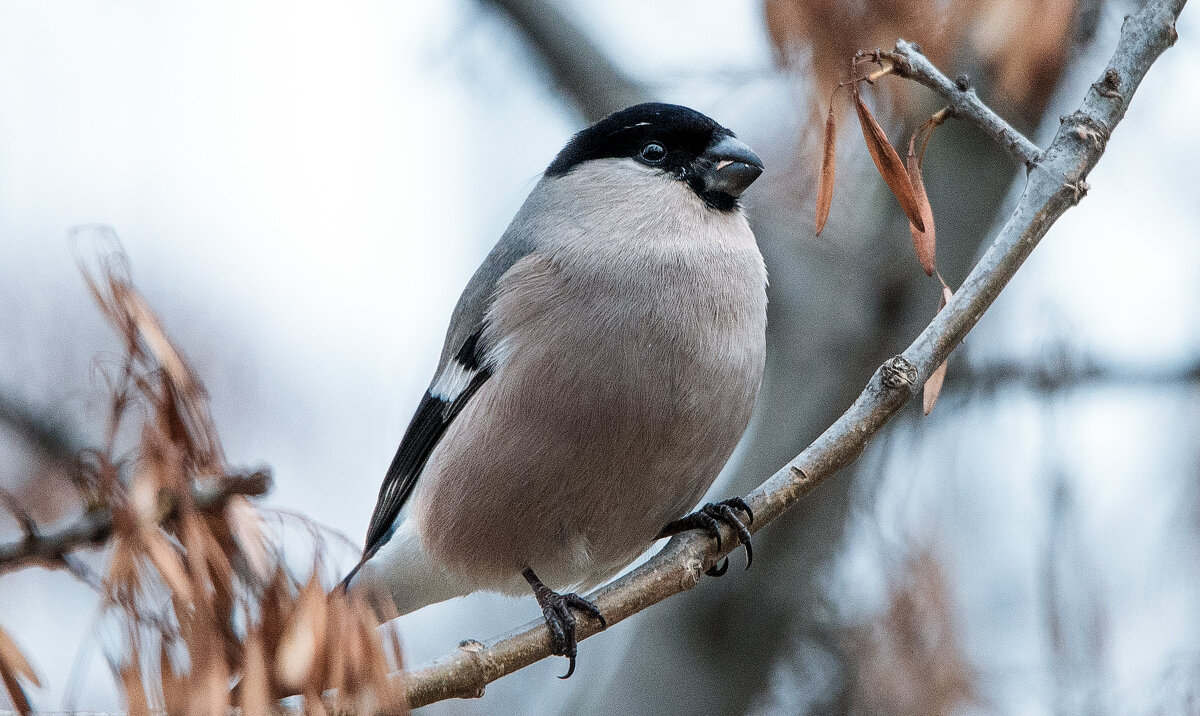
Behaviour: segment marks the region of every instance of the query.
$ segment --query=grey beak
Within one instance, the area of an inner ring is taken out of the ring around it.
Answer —
[[[712,163],[712,168],[705,177],[706,191],[721,193],[737,198],[760,176],[764,168],[761,159],[744,143],[734,137],[726,136],[705,151],[703,157]]]

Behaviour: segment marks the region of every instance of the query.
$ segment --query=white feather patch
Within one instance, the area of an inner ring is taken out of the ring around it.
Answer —
[[[465,366],[456,359],[449,361],[444,371],[437,378],[431,387],[430,392],[432,396],[446,402],[451,402],[458,398],[469,385],[478,372]]]

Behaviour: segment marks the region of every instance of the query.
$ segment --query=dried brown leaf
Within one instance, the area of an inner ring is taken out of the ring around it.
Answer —
[[[105,581],[106,588],[110,594],[115,596],[121,593],[130,593],[138,589],[140,585],[140,572],[138,566],[138,559],[130,542],[130,538],[119,536],[113,539],[113,547],[111,553],[108,575]]]
[[[150,707],[143,683],[141,669],[136,646],[130,650],[129,659],[119,670],[121,679],[122,691],[127,711],[130,716],[150,716]]]
[[[36,687],[41,688],[40,679],[20,649],[4,628],[0,626],[0,669],[12,674],[21,676]]]
[[[267,662],[267,657],[259,627],[255,627],[248,634],[245,643],[242,677],[239,685],[241,711],[247,716],[269,715],[272,698]]]
[[[906,159],[907,172],[924,226],[924,231],[910,221],[910,231],[918,259],[927,276],[933,276],[936,269],[935,260],[936,233],[932,209],[928,199],[921,172],[921,163],[914,151],[914,142],[916,135],[914,134],[909,143],[909,150]]]
[[[934,407],[939,396],[943,385],[947,369],[947,362],[943,361],[927,380],[923,389],[923,411],[925,415],[929,415]]]
[[[887,138],[886,134],[864,103],[856,85],[853,92],[856,110],[868,150],[878,170],[909,219],[921,231],[926,230],[905,165]]]
[[[23,689],[20,684],[14,676],[6,670],[0,669],[0,681],[2,681],[5,689],[16,712],[24,716],[32,713],[31,705]]]
[[[40,680],[20,649],[5,630],[0,626],[0,679],[15,710],[21,714],[28,714],[32,712],[30,703],[17,677],[22,677],[37,687],[41,686]]]
[[[155,526],[142,531],[142,541],[147,557],[157,570],[165,583],[171,591],[173,599],[186,603],[192,602],[194,595],[191,582],[188,577],[178,553]]]
[[[820,235],[827,221],[831,206],[835,182],[836,168],[836,124],[833,105],[831,101],[825,127],[822,158],[817,197],[816,210],[816,235]]]
[[[379,632],[379,624],[373,611],[363,602],[359,602],[360,606],[355,610],[358,618],[358,628],[362,631],[361,643],[365,653],[361,666],[363,671],[364,684],[381,710],[388,712],[402,713],[407,711],[401,680],[389,678],[389,667],[384,645]]]
[[[290,621],[295,605],[288,578],[282,565],[277,564],[271,580],[264,591],[261,603],[261,625],[264,647],[269,659],[277,654],[286,628]]]
[[[335,690],[340,697],[348,682],[348,673],[351,668],[348,657],[348,641],[341,638],[331,640],[326,649],[325,688]],[[350,617],[346,591],[336,588],[328,597],[327,632],[332,635],[344,635],[349,631]]]
[[[225,508],[225,518],[229,526],[230,532],[236,542],[236,546],[254,576],[264,585],[271,578],[271,560],[262,518],[248,500],[240,495],[230,499]]]
[[[171,665],[169,654],[169,644],[165,639],[161,642],[160,659],[159,664],[162,696],[164,708],[168,714],[184,713],[189,703],[190,691],[188,687],[187,679],[176,675]]]
[[[321,651],[323,647],[327,612],[326,600],[317,575],[314,573],[299,595],[295,611],[280,641],[275,657],[275,678],[286,688],[301,691],[307,687],[311,680],[320,678]]]
[[[924,415],[929,415],[934,407],[942,389],[946,373],[948,361],[943,361],[927,379],[923,387],[923,409]],[[943,289],[938,308],[938,313],[947,305],[954,292],[943,282]]]

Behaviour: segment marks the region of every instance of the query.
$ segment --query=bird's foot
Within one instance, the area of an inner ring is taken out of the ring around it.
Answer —
[[[718,502],[705,504],[697,511],[669,523],[660,531],[658,538],[668,537],[698,528],[715,539],[719,551],[722,545],[719,523],[723,523],[733,528],[740,543],[745,546],[747,557],[746,569],[750,568],[753,558],[751,535],[746,525],[753,523],[753,512],[743,498],[737,497]],[[728,557],[718,564],[711,566],[705,573],[710,576],[720,577],[728,570]],[[746,522],[742,521],[734,509],[745,513],[747,518]]]
[[[575,609],[599,621],[602,630],[607,627],[606,621],[599,609],[591,602],[575,593],[560,594],[546,587],[531,569],[526,568],[523,575],[532,588],[535,596],[542,609],[543,616],[550,633],[552,653],[569,659],[568,673],[558,678],[565,679],[570,677],[575,669],[577,651],[576,628],[576,619],[571,609]]]

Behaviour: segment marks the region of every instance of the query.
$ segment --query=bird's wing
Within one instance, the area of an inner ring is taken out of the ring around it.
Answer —
[[[453,314],[437,372],[431,385],[422,398],[385,476],[366,537],[364,561],[392,536],[397,516],[413,491],[429,457],[449,426],[491,374],[493,366],[488,361],[488,346],[484,345],[484,327],[497,284],[502,276],[521,258],[532,251],[532,242],[524,237],[519,221],[515,221],[478,269],[461,296]]]

